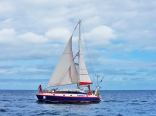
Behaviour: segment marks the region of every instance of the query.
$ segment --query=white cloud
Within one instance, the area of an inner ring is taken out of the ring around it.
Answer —
[[[113,78],[113,81],[122,81],[124,80],[120,77],[118,78]]]
[[[96,45],[102,45],[109,44],[111,39],[115,39],[116,35],[115,36],[114,30],[107,26],[100,26],[98,27],[97,27],[93,29],[88,33],[87,32],[86,37],[89,41],[92,41],[90,42]]]
[[[127,24],[126,21],[122,20],[118,21],[112,24],[112,27],[116,29],[126,29],[127,28]]]
[[[7,23],[11,23],[12,21],[12,19],[10,18],[7,19],[2,22],[6,24]]]
[[[38,35],[32,32],[28,32],[20,35],[17,35],[14,29],[10,28],[12,29],[6,29],[0,30],[0,43],[11,44],[16,44],[20,43],[21,44],[23,42],[38,43],[42,43],[47,42],[48,39],[42,35]]]
[[[14,6],[12,2],[10,1],[1,1],[0,4],[0,15],[4,15],[3,16],[8,14],[4,14],[9,12],[11,11],[14,11]]]
[[[42,35],[38,35],[31,32],[27,32],[29,33],[22,34],[18,36],[19,38],[25,42],[38,43],[42,43],[47,42],[47,38],[46,38]]]
[[[14,41],[16,41],[14,37],[15,37],[16,33],[14,29],[4,29],[0,30],[0,43],[14,43]]]
[[[66,0],[62,1],[48,0],[41,0],[37,2],[30,0],[16,1],[6,0],[4,1],[0,1],[0,49],[0,54],[1,63],[4,61],[8,61],[9,65],[12,62],[20,60],[24,61],[29,60],[33,62],[35,60],[41,60],[41,62],[48,60],[52,61],[57,61],[65,46],[65,44],[71,35],[72,32],[79,19],[83,19],[82,20],[83,27],[88,44],[91,51],[91,56],[93,60],[93,65],[96,67],[97,71],[101,72],[103,71],[99,69],[104,69],[107,67],[107,71],[111,76],[111,71],[117,74],[122,73],[123,69],[126,73],[122,74],[131,74],[136,71],[142,68],[146,67],[146,73],[149,72],[153,76],[151,72],[154,71],[151,64],[155,64],[155,61],[147,62],[143,60],[138,60],[144,57],[148,60],[154,59],[156,50],[155,43],[156,45],[156,33],[155,35],[156,25],[155,21],[156,19],[156,3],[154,0],[150,1],[137,0],[132,0],[124,1],[120,0],[114,1],[115,0],[103,1],[79,0],[80,1]],[[135,57],[137,55],[137,60],[133,55],[126,61],[124,56],[129,56],[130,52],[136,50],[142,54],[145,52],[151,52],[150,56],[134,54]],[[119,54],[117,53],[121,54],[121,57],[113,59],[114,54]],[[74,47],[77,48],[77,45],[75,45],[75,41],[77,41],[77,35],[75,35],[73,40],[74,40]],[[123,77],[113,77],[117,80],[123,79]],[[144,73],[140,73],[134,78],[138,78]],[[1,73],[8,73],[1,69]],[[129,73],[125,71],[133,71]],[[24,65],[20,67],[25,67]],[[36,71],[39,72],[40,70]]]
[[[0,69],[0,75],[7,74],[7,71],[5,70]]]
[[[54,28],[56,29],[52,29],[50,30],[45,33],[45,36],[49,38],[50,41],[54,41],[61,42],[67,41],[70,37],[71,36],[71,32],[68,30],[64,28]]]

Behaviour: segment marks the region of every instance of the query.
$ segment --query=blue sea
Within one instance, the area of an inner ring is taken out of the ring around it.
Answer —
[[[62,116],[156,116],[156,91],[151,91],[153,90],[147,91],[111,91],[103,90],[105,91],[100,91],[100,93],[102,100],[100,103],[96,103],[92,104],[91,103],[83,104],[52,104],[48,103],[38,102],[36,97],[35,94],[39,91],[27,90],[0,90],[0,116],[51,116],[55,115]]]

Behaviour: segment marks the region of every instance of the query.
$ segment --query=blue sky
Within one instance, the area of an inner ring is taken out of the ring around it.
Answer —
[[[0,1],[0,73],[0,89],[29,89],[36,90],[39,84],[41,84],[45,87],[62,52],[75,26],[80,19],[82,19],[83,27],[86,40],[88,44],[89,53],[91,58],[94,75],[106,76],[101,84],[102,90],[152,90],[156,89],[156,14],[156,1],[154,0],[146,1],[148,0],[101,0],[97,1],[89,0],[81,0],[77,1],[69,0],[64,0],[60,2],[55,0],[40,0],[36,1],[28,0],[17,0],[15,1],[9,0]],[[76,45],[76,37],[74,37],[74,49]],[[90,74],[92,70],[88,67]]]

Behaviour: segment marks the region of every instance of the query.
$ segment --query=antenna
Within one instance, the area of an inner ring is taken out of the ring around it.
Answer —
[[[105,76],[104,75],[100,82],[102,82],[102,80],[103,80]]]
[[[97,77],[97,86],[99,86],[98,79],[100,76],[97,74],[94,75]]]
[[[97,77],[97,86],[99,86],[102,81],[103,80],[105,76],[104,75],[100,81],[98,81],[98,78],[101,77],[97,74],[94,75]]]

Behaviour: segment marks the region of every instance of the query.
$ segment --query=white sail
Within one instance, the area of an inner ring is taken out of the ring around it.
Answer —
[[[79,47],[80,45],[79,58],[79,85],[85,85],[92,84],[92,82],[88,73],[84,59],[84,58],[81,46],[81,41],[79,40],[80,41],[79,45],[80,43]]]
[[[71,84],[78,83],[78,75],[77,73],[75,64],[73,60],[72,44],[72,37],[71,37],[61,57],[56,67],[55,68],[55,69],[47,85],[47,87],[53,86],[57,86],[62,85]]]

